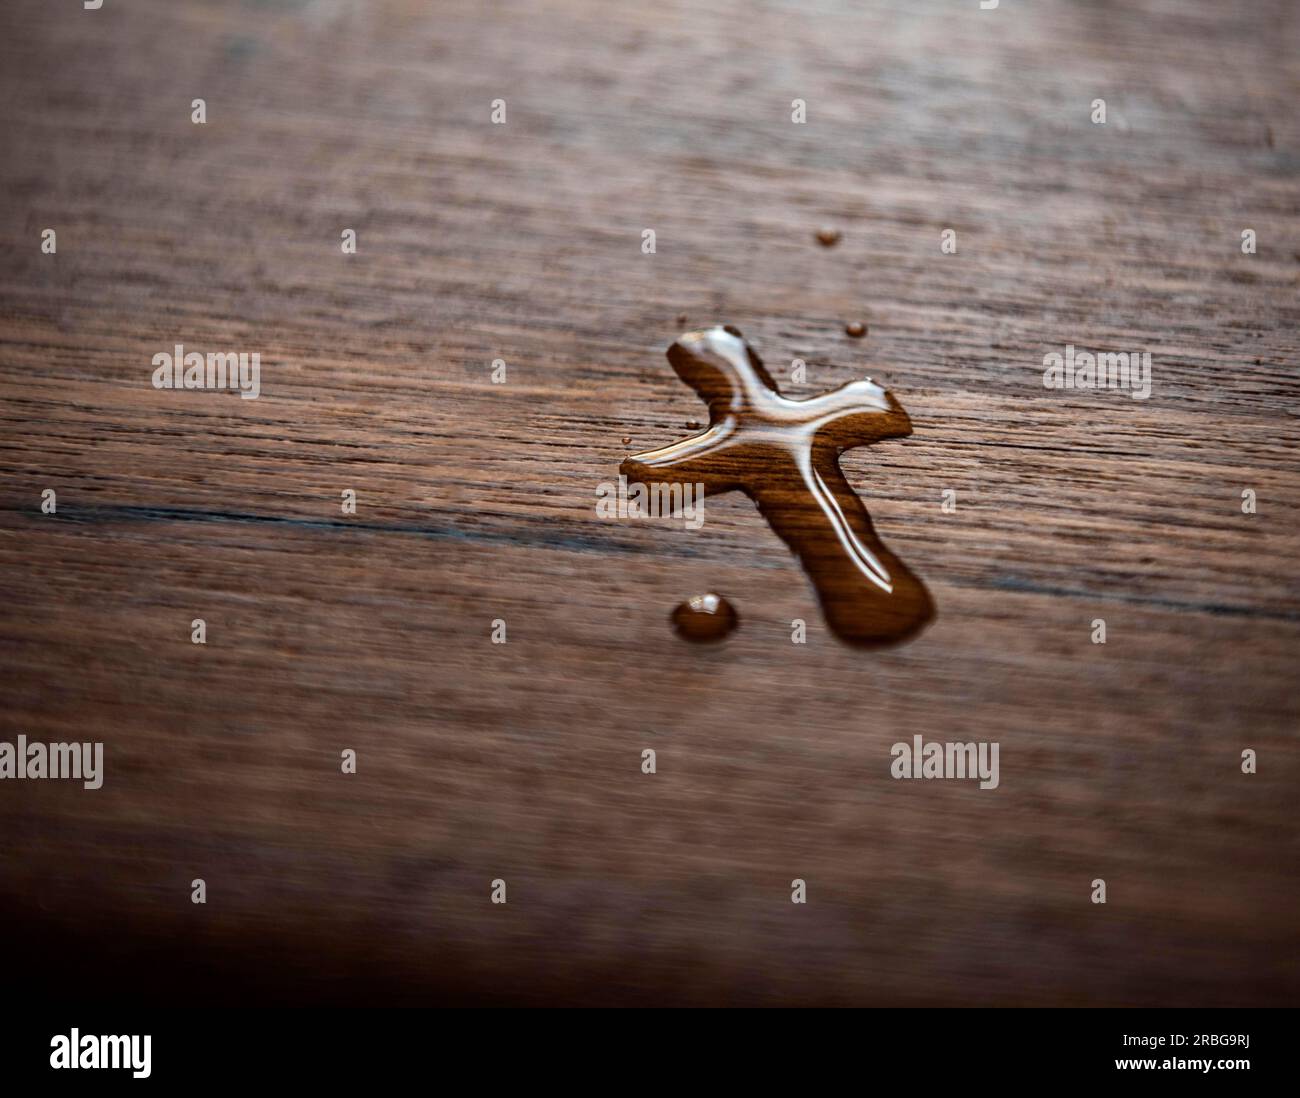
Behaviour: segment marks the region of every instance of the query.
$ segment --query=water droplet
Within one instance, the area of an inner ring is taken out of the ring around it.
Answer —
[[[690,430],[697,430],[702,426],[699,420],[687,420],[685,424],[686,428]]]
[[[912,423],[899,401],[881,386],[868,381],[853,381],[834,391],[800,401],[784,397],[752,348],[735,331],[717,327],[680,336],[667,353],[674,370],[709,406],[709,425],[702,433],[658,449],[626,457],[619,470],[633,483],[703,484],[706,494],[740,490],[752,498],[769,525],[799,559],[815,590],[829,628],[845,643],[866,646],[892,643],[917,634],[935,615],[926,586],[878,539],[867,510],[840,471],[838,455],[845,450],[911,434]],[[674,611],[674,619],[708,611],[690,609],[690,602]]]
[[[839,230],[829,226],[823,226],[816,231],[816,238],[819,243],[826,247],[831,247],[837,244],[840,240],[842,235]]]
[[[846,324],[844,329],[846,334],[853,338],[860,338],[867,334],[868,329],[865,323],[858,321],[854,321]]]
[[[632,440],[630,436],[623,436],[622,441],[623,445],[630,445]]]
[[[732,604],[724,597],[714,593],[693,596],[677,606],[671,614],[671,622],[676,633],[685,639],[696,642],[711,642],[721,640],[736,628],[739,618]]]

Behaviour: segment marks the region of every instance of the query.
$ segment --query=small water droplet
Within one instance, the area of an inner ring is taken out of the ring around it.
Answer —
[[[708,593],[690,597],[675,608],[671,615],[671,622],[676,633],[683,638],[695,642],[711,642],[721,640],[736,628],[739,618],[732,604],[725,598],[715,593]]]
[[[839,230],[829,226],[823,226],[816,231],[816,238],[819,243],[825,247],[831,247],[837,244],[840,240],[842,235]]]
[[[630,436],[623,436],[622,441],[623,445],[630,445],[632,440]]]
[[[698,430],[702,424],[697,420],[688,420],[685,425],[687,429],[694,430]]]
[[[867,325],[859,321],[854,321],[846,324],[844,329],[846,334],[853,338],[862,338],[868,331]]]

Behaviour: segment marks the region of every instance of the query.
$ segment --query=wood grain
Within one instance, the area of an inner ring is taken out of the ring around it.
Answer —
[[[12,986],[34,993],[197,1001],[987,1004],[1284,1004],[1298,994],[1296,655],[1300,633],[1296,341],[1300,222],[1297,14],[1289,3],[905,4],[715,0],[659,4],[150,0],[100,9],[13,0],[0,8],[0,643],[6,671],[0,737],[105,742],[108,776],[96,793],[65,782],[0,782],[0,929],[25,947]],[[845,649],[826,632],[799,567],[743,497],[712,498],[703,529],[598,521],[593,496],[627,452],[672,442],[704,409],[663,359],[678,316],[740,327],[794,397],[870,374],[902,400],[916,431],[842,459],[885,541],[932,590],[939,617],[916,643],[877,654]],[[890,779],[890,745],[916,736],[1001,743],[1001,788]],[[261,353],[262,397],[153,390],[151,356],[175,345]],[[1151,351],[1153,396],[1045,391],[1042,355],[1065,347]],[[666,627],[670,608],[700,590],[725,591],[744,621],[719,651],[684,646]],[[814,242],[820,224],[843,230],[837,248]],[[808,645],[790,644],[791,619],[808,619]],[[508,880],[509,904],[488,903],[493,878]],[[359,752],[357,776],[338,772],[343,748]],[[808,881],[808,905],[788,902],[794,877]],[[786,381],[793,357],[809,364],[803,386]]]

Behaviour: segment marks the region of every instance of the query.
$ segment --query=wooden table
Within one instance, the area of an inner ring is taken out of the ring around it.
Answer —
[[[1300,255],[1300,25],[1290,3],[1097,3],[691,3],[105,0],[101,9],[13,0],[0,8],[0,379],[1,738],[105,743],[105,782],[0,781],[0,908],[10,986],[33,993],[170,1001],[923,1004],[1278,1004],[1300,991],[1296,812],[1300,545],[1296,357]],[[663,358],[678,331],[715,323],[740,327],[791,396],[811,396],[868,373],[900,397],[915,434],[846,453],[842,465],[887,543],[931,588],[939,616],[915,642],[882,651],[849,649],[828,634],[801,570],[744,496],[710,498],[704,527],[598,520],[593,503],[626,452],[680,439],[705,409]],[[913,738],[1000,743],[1001,785],[891,779],[891,745]],[[175,346],[261,354],[261,395],[154,389],[152,357]],[[1151,397],[1044,388],[1043,358],[1067,348],[1151,353]],[[667,626],[677,601],[713,589],[733,599],[743,624],[721,647],[686,645]],[[835,248],[813,239],[821,224],[843,231]]]

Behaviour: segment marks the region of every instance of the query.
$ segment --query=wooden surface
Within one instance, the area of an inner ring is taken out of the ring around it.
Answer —
[[[106,0],[102,9],[13,0],[0,7],[0,644],[5,666],[1,737],[105,742],[106,783],[0,782],[0,915],[13,989],[172,1001],[998,1004],[1279,1004],[1298,993],[1296,641],[1300,640],[1296,345],[1300,275],[1300,36],[1292,4],[1002,3],[596,3]],[[903,401],[916,433],[848,454],[842,465],[887,543],[934,593],[937,621],[911,645],[863,654],[829,636],[798,565],[742,496],[711,498],[703,528],[598,521],[593,502],[625,453],[679,439],[705,409],[663,359],[679,316],[743,329],[791,396],[808,396],[869,373]],[[150,358],[175,345],[261,353],[262,397],[153,390]],[[916,736],[1001,743],[1001,787],[890,779],[890,745]],[[1045,391],[1041,358],[1065,347],[1151,351],[1153,396]],[[668,630],[670,608],[704,589],[726,592],[743,624],[719,650],[686,646]],[[838,248],[813,241],[821,223],[843,229]],[[791,619],[808,619],[808,644],[790,644]],[[340,774],[342,749],[359,752],[359,773]],[[508,881],[508,904],[489,903],[492,879]]]

